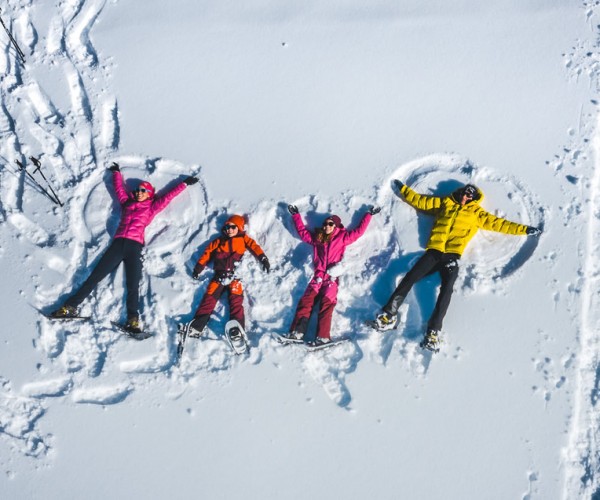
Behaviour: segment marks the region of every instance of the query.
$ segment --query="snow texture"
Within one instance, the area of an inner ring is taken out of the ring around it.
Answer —
[[[26,55],[22,65],[8,37],[0,37],[0,253],[3,351],[0,357],[0,492],[3,498],[62,498],[67,487],[75,498],[179,497],[252,498],[591,498],[600,487],[599,382],[600,270],[599,6],[595,3],[495,1],[484,7],[475,2],[378,2],[370,9],[355,1],[290,5],[253,1],[237,8],[209,2],[185,2],[173,9],[153,0],[141,10],[122,1],[67,0],[53,4],[31,0],[14,0],[2,7],[1,17]],[[417,285],[400,310],[401,326],[383,335],[365,326],[423,251],[433,220],[411,209],[393,190],[393,179],[400,179],[418,192],[442,196],[469,182],[486,194],[482,206],[493,214],[543,229],[541,238],[509,236],[480,230],[465,252],[444,332],[443,350],[435,356],[418,348],[440,283],[434,276]],[[44,317],[82,283],[109,244],[120,214],[106,166],[118,161],[130,189],[144,178],[163,192],[190,174],[200,178],[158,215],[147,231],[141,292],[143,325],[154,336],[139,343],[110,326],[125,317],[124,277],[121,269],[102,281],[80,309],[90,320],[54,321]],[[311,249],[298,238],[286,207],[292,203],[312,227],[334,212],[353,228],[370,205],[382,206],[363,237],[349,247],[342,265],[332,336],[350,336],[352,341],[315,353],[275,343],[270,334],[288,331],[298,299],[311,277]],[[207,268],[198,282],[190,278],[195,261],[232,212],[246,216],[248,233],[265,249],[273,268],[267,275],[250,255],[242,263],[250,352],[236,357],[222,336],[228,308],[219,304],[204,339],[188,339],[180,365],[175,365],[177,323],[191,319],[212,274]],[[16,166],[21,160],[43,188],[54,188],[65,205],[59,208]],[[112,477],[116,469],[136,469],[128,481]],[[40,159],[47,181],[34,171],[30,155]],[[230,485],[230,469],[241,464],[240,480]],[[300,493],[297,480],[310,482]]]

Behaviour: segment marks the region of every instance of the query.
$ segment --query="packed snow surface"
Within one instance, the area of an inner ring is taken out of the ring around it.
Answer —
[[[598,93],[600,5],[589,1],[537,0],[373,1],[246,2],[82,0],[7,0],[0,15],[26,57],[23,64],[4,29],[0,33],[0,301],[2,305],[0,375],[0,498],[299,498],[554,499],[591,498],[600,487],[599,402],[600,381],[600,193]],[[398,198],[392,180],[399,179],[421,193],[444,196],[466,183],[474,183],[485,193],[483,208],[496,215],[544,230],[539,238],[479,231],[465,253],[444,328],[444,348],[434,356],[418,347],[435,301],[439,278],[432,276],[417,284],[400,310],[401,327],[383,334],[366,326],[423,251],[433,221]],[[152,338],[138,343],[110,324],[125,319],[123,270],[103,280],[80,309],[86,319],[58,323],[44,317],[82,283],[111,241],[120,215],[107,167],[116,160],[130,189],[147,179],[162,193],[189,175],[200,177],[159,214],[146,232],[141,317]],[[351,336],[351,341],[317,353],[275,343],[271,334],[287,332],[297,303],[312,274],[312,249],[298,238],[286,205],[295,204],[309,226],[319,226],[327,214],[336,214],[352,229],[371,205],[383,207],[363,235],[345,254],[332,336]],[[233,212],[246,216],[248,234],[263,247],[273,266],[268,275],[250,255],[242,263],[250,351],[236,357],[222,337],[228,309],[219,304],[203,340],[189,339],[179,366],[176,362],[177,323],[190,320],[211,278],[208,268],[197,282],[190,277],[196,259]],[[62,207],[43,192],[54,188]],[[37,173],[30,157],[41,159]]]

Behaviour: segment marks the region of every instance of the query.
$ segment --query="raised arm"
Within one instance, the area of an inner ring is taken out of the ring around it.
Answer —
[[[366,212],[361,221],[357,227],[352,230],[346,232],[344,240],[346,244],[350,244],[354,242],[363,235],[367,228],[371,220],[372,216],[371,212]]]
[[[121,173],[118,168],[115,169],[111,168],[112,174],[113,186],[119,202],[122,205],[130,199],[127,193],[123,179]]]
[[[297,231],[302,241],[311,244],[315,243],[312,234],[304,223],[300,214],[299,213],[295,213],[291,216]]]
[[[171,190],[160,197],[155,198],[152,204],[153,212],[155,213],[159,212],[165,208],[171,201],[187,187],[187,185],[185,182],[181,182]]]

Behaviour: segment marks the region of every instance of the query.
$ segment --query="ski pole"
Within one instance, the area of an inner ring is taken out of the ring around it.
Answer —
[[[39,172],[42,177],[46,183],[48,187],[54,196],[55,199],[58,204],[62,207],[63,205],[58,196],[45,176],[41,169],[41,162],[37,159],[31,155],[30,160],[35,164],[36,168],[33,173]]]
[[[19,170],[23,171],[46,196],[55,203],[57,203],[57,200],[36,180],[26,168],[21,161],[15,159],[15,163],[19,166]]]
[[[4,22],[2,18],[0,16],[0,22],[5,30],[8,36],[23,64],[25,63],[25,56],[23,52],[17,42],[8,29]],[[0,7],[0,14],[2,10]]]

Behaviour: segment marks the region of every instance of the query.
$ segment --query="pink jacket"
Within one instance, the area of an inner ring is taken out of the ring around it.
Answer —
[[[340,262],[343,258],[346,247],[354,242],[364,234],[372,217],[370,213],[366,213],[356,229],[349,231],[344,228],[335,228],[332,239],[327,243],[319,242],[314,234],[310,232],[308,228],[304,223],[300,214],[297,213],[292,216],[293,221],[301,239],[314,247],[313,254],[313,262],[315,270],[315,276],[320,277],[325,277],[329,268]]]
[[[114,237],[130,239],[143,244],[145,243],[144,235],[145,229],[152,221],[156,214],[162,210],[169,204],[171,200],[186,188],[186,184],[182,182],[163,196],[159,197],[155,197],[142,202],[138,202],[133,198],[133,194],[128,194],[125,187],[121,173],[118,170],[113,173],[113,181],[114,187],[118,200],[122,207],[122,212],[120,222]]]

